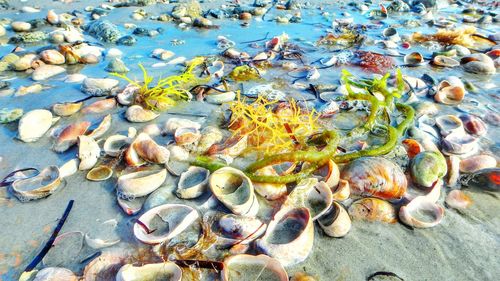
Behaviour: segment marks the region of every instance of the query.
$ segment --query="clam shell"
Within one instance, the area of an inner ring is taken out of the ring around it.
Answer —
[[[235,214],[253,216],[249,212],[253,210],[254,206],[251,205],[256,204],[258,209],[258,203],[255,198],[254,189],[252,183],[248,177],[241,171],[231,167],[224,167],[212,173],[209,180],[209,185],[212,192],[219,201]]]
[[[269,280],[278,281],[288,281],[288,276],[283,266],[278,260],[265,255],[258,255],[256,256],[244,254],[239,254],[228,257],[224,261],[224,267],[221,275],[222,281],[230,281],[234,280],[245,281]]]
[[[331,190],[325,182],[320,182],[315,178],[308,178],[310,179],[305,179],[299,182],[292,192],[290,194],[285,203],[290,206],[303,206],[308,208],[313,221],[317,219],[321,216],[330,208],[333,201],[333,196]]]
[[[206,191],[210,174],[209,170],[201,167],[191,166],[188,170],[180,175],[179,181],[177,186],[176,195],[180,198],[187,199],[191,199],[196,198],[202,195]]]
[[[319,179],[323,181],[327,184],[329,188],[336,188],[339,183],[340,177],[340,173],[339,169],[337,165],[334,161],[330,160],[329,159],[328,163],[313,173],[314,176],[319,176]]]
[[[169,134],[173,134],[177,131],[176,130],[182,127],[194,128],[200,130],[201,126],[198,122],[192,121],[188,119],[178,118],[169,118],[166,122],[164,128],[164,133]]]
[[[82,107],[83,106],[83,102],[78,102],[74,103],[57,103],[52,106],[52,111],[55,115],[63,117],[71,116],[72,115],[79,111]]]
[[[126,250],[122,249],[116,249],[114,250],[103,251],[101,255],[89,262],[89,264],[85,267],[83,277],[83,281],[101,281],[108,280],[116,275],[120,268],[124,265],[126,260],[129,256]]]
[[[82,109],[82,113],[87,114],[91,114],[100,113],[113,109],[116,105],[117,103],[115,98],[107,98],[109,99],[105,99],[97,101],[87,106]]]
[[[46,197],[57,191],[61,184],[61,179],[59,169],[57,166],[49,166],[41,171],[38,175],[28,178],[15,180],[11,185],[11,189],[13,193],[21,202],[25,202],[42,198]]]
[[[98,159],[100,156],[101,150],[99,146],[93,138],[83,135],[78,136],[78,147],[79,145],[78,154],[78,158],[80,159],[79,170],[87,170],[92,168],[96,164]]]
[[[108,114],[102,119],[98,126],[89,133],[88,136],[94,139],[97,139],[103,136],[111,127],[111,123],[112,119],[111,118],[111,114]]]
[[[455,67],[460,65],[460,63],[454,59],[447,56],[442,55],[438,55],[434,57],[432,61],[433,65],[444,67]]]
[[[476,151],[478,144],[478,139],[472,136],[465,134],[451,134],[447,136],[442,140],[442,147],[444,153],[453,154],[463,154]]]
[[[337,238],[345,236],[349,231],[351,227],[351,220],[347,212],[343,206],[337,202],[334,201],[330,209],[318,219],[318,223],[325,233],[326,234],[331,237],[337,237]]]
[[[341,173],[340,178],[348,181],[349,183],[351,193],[363,196],[372,196],[387,200],[399,199],[405,194],[407,187],[407,181],[403,172],[399,166],[392,162],[382,157],[362,157],[351,162]]]
[[[54,121],[59,119],[54,119],[51,112],[47,110],[41,109],[37,109],[31,111],[27,113],[19,120],[18,127],[18,138],[25,142],[35,142],[47,132],[52,125]]]
[[[126,199],[119,197],[117,197],[117,202],[118,204],[127,215],[131,216],[135,215],[141,211],[145,202],[148,197],[144,197],[130,198]]]
[[[68,161],[60,167],[59,168],[60,176],[61,178],[65,178],[74,174],[79,171],[78,170],[79,162],[80,162],[79,159],[75,158]]]
[[[164,263],[147,264],[140,266],[136,266],[129,264],[127,264],[120,268],[116,276],[116,281],[152,281],[156,280],[173,281],[180,281],[182,278],[182,272],[181,268],[172,262],[162,262]]]
[[[307,258],[311,251],[313,246],[314,236],[314,228],[312,218],[308,209],[303,207],[299,208],[293,208],[285,207],[276,213],[273,219],[269,224],[264,236],[256,241],[256,246],[258,250],[278,260],[285,267],[294,265],[303,261]]]
[[[123,91],[117,94],[116,98],[119,104],[126,106],[130,105],[133,103],[135,94],[140,91],[139,87],[135,86],[136,85],[128,84]]]
[[[338,185],[337,186],[333,191],[332,189],[332,194],[333,200],[338,201],[343,201],[348,199],[350,195],[350,191],[349,182],[346,180],[340,180]]]
[[[175,140],[178,145],[187,145],[192,144],[196,142],[200,139],[201,135],[198,129],[189,127],[182,127],[175,130],[174,136]]]
[[[90,127],[91,123],[87,121],[83,121],[85,122],[81,122],[69,125],[62,130],[58,136],[55,143],[54,142],[53,150],[60,153],[66,151],[72,146],[76,144],[79,136],[84,135],[89,127]]]
[[[158,117],[160,115],[158,114],[153,111],[142,108],[140,105],[133,105],[128,108],[125,114],[126,119],[130,122],[135,122],[139,123],[144,122],[148,122]]]
[[[446,136],[452,133],[464,133],[464,129],[462,121],[457,116],[453,115],[443,115],[436,118],[436,124],[440,130],[440,132],[442,136]]]
[[[469,133],[478,136],[482,136],[486,134],[487,132],[487,127],[485,123],[478,117],[470,114],[465,114],[460,116],[461,121],[462,120],[465,130]]]
[[[404,56],[404,63],[411,66],[416,66],[424,64],[425,62],[424,58],[422,54],[418,52],[413,52]]]
[[[87,78],[85,79],[84,79],[81,86],[81,90],[85,93],[92,96],[106,96],[111,94],[114,89],[118,86],[119,82],[118,80],[106,78],[105,79],[91,78]]]
[[[446,205],[455,209],[465,209],[472,205],[472,201],[470,197],[460,190],[453,190],[448,193],[445,200],[446,204]]]
[[[140,133],[131,145],[131,147],[137,154],[139,156],[143,159],[149,162],[159,164],[164,164],[168,162],[170,154],[170,151],[165,147],[159,145],[148,135],[144,133]],[[129,151],[131,150],[129,147]]]
[[[124,147],[129,145],[132,141],[132,139],[126,136],[122,135],[112,135],[107,138],[103,146],[103,150],[107,155],[115,157],[119,156],[121,152]]]
[[[86,178],[91,181],[104,181],[108,179],[113,175],[113,171],[110,167],[102,165],[100,165],[93,168],[87,173]]]
[[[211,230],[217,237],[216,246],[224,248],[228,248],[237,245],[247,245],[259,237],[265,232],[267,225],[260,220],[256,218],[231,214],[217,213],[210,212],[205,215],[207,219],[206,221],[215,221],[211,225]]]
[[[460,180],[461,184],[465,186],[491,191],[500,191],[500,184],[498,180],[500,176],[500,168],[496,168],[483,169],[469,175],[463,179]]]
[[[388,202],[384,200],[377,198],[362,198],[362,199],[355,201],[349,208],[348,212],[352,219],[356,220],[375,221],[390,223],[394,223],[397,221],[396,216],[396,212],[393,206]]]
[[[280,184],[266,183],[254,182],[253,184],[256,192],[267,200],[275,200],[281,198],[287,194],[287,189],[286,184]],[[256,171],[255,174],[259,176],[279,176],[275,169],[271,166],[267,166]]]
[[[178,235],[198,219],[200,214],[194,209],[186,205],[178,204],[164,204],[151,209],[142,215],[139,220],[152,232],[148,234],[142,225],[138,223],[134,223],[134,236],[140,241],[147,244],[158,244],[169,240]]]
[[[123,175],[118,178],[117,185],[117,191],[120,197],[125,198],[132,198],[145,196],[149,194],[154,191],[162,185],[166,179],[167,173],[166,169],[159,170],[150,170],[135,172],[129,174]]]
[[[44,80],[63,73],[67,71],[64,67],[56,65],[41,65],[34,70],[32,74],[32,79],[35,81],[39,81]]]
[[[34,281],[77,281],[78,277],[70,270],[65,268],[57,267],[48,267],[43,269],[38,272],[33,280]]]
[[[456,105],[462,102],[463,99],[465,95],[465,90],[463,87],[459,86],[447,86],[440,88],[436,94],[434,96],[435,101],[443,104],[450,105]]]
[[[200,133],[201,135],[196,148],[196,151],[200,153],[204,153],[208,151],[209,148],[214,144],[221,142],[223,138],[223,134],[221,130],[219,128],[212,126],[207,126],[202,129]]]
[[[167,148],[170,152],[170,159],[177,161],[183,161],[188,162],[190,156],[190,152],[185,148],[181,146],[173,144],[169,145],[168,144]]]
[[[439,205],[435,203],[423,196],[419,196],[414,199],[407,205],[401,207],[399,211],[399,218],[403,223],[412,227],[421,228],[429,228],[438,225],[441,221],[444,215],[444,209]]]
[[[497,166],[497,162],[495,158],[491,156],[487,155],[477,155],[461,160],[460,163],[459,168],[461,173],[473,173],[483,169],[494,168]]]
[[[459,176],[459,171],[460,161],[461,161],[459,157],[454,155],[450,155],[447,161],[448,167],[448,173],[447,182],[448,186],[454,186],[457,184]]]

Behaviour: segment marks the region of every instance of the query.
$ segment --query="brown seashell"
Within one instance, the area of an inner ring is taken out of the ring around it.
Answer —
[[[478,136],[482,136],[486,134],[487,132],[487,127],[485,123],[478,117],[473,115],[467,114],[463,115],[461,115],[460,118],[462,120],[465,130],[469,133]]]
[[[131,145],[137,154],[143,159],[147,161],[152,163],[163,164],[167,163],[170,155],[170,151],[165,147],[159,145],[148,135],[144,133],[140,133]]]
[[[39,59],[36,59],[32,61],[31,64],[31,68],[36,69],[46,64],[41,60]]]
[[[472,205],[472,199],[463,192],[460,190],[451,190],[446,197],[445,201],[447,206],[448,206],[455,209],[465,209]]]
[[[332,190],[333,193],[332,194],[334,200],[337,201],[343,201],[349,198],[350,194],[350,191],[349,182],[346,180],[341,179],[338,184],[336,188],[337,189]]]
[[[198,129],[194,128],[185,127],[181,127],[176,130],[174,136],[175,140],[178,145],[185,145],[192,144],[196,142],[200,139],[201,135]]]
[[[48,64],[52,64],[57,65],[66,63],[65,62],[65,58],[61,53],[56,50],[50,49],[49,49],[41,52],[39,55],[41,59],[42,60],[46,63]]]
[[[54,151],[59,152],[63,152],[67,150],[72,146],[76,144],[79,136],[84,135],[92,123],[86,121],[78,123],[72,124],[63,129],[59,135],[53,147]]]
[[[495,168],[497,164],[497,162],[495,158],[491,156],[487,155],[477,155],[461,160],[460,163],[460,172],[465,173],[473,173],[478,171],[481,170],[489,168]]]
[[[460,103],[463,99],[465,95],[465,90],[463,87],[459,86],[447,86],[438,90],[438,91],[434,96],[435,101],[443,104],[452,105],[456,105]]]
[[[434,57],[432,61],[433,65],[444,67],[455,67],[460,65],[460,63],[454,59],[446,56],[440,55],[438,55]]]
[[[250,20],[252,18],[252,14],[248,12],[244,12],[240,14],[239,17],[240,20]]]
[[[52,111],[55,115],[63,117],[71,116],[72,115],[79,111],[82,107],[83,106],[83,102],[79,102],[75,103],[57,103],[52,106]]]
[[[101,113],[112,109],[116,106],[116,102],[115,98],[107,98],[109,99],[105,99],[97,101],[87,106],[82,109],[82,113],[89,114]]]
[[[81,62],[87,64],[95,64],[99,63],[99,58],[96,56],[92,54],[87,54],[81,58]]]
[[[376,198],[364,198],[354,202],[349,208],[348,212],[352,219],[359,220],[372,221],[376,221],[390,223],[394,223],[397,221],[396,216],[396,212],[393,206],[388,202],[384,200]]]

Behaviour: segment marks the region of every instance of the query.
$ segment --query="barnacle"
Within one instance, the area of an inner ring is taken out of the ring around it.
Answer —
[[[180,100],[190,100],[191,95],[188,89],[192,86],[201,83],[205,83],[209,77],[205,78],[197,77],[194,73],[195,68],[204,62],[204,58],[198,57],[191,61],[185,71],[181,74],[158,79],[155,86],[152,85],[154,78],[149,76],[142,64],[138,64],[143,73],[143,79],[142,83],[133,80],[129,78],[124,74],[116,73],[112,73],[112,75],[122,78],[131,84],[140,88],[135,98],[135,102],[140,104],[149,109],[160,110],[176,105]]]

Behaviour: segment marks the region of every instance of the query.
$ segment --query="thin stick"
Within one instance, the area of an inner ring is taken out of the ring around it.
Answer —
[[[245,44],[258,42],[263,41],[267,39],[270,33],[271,32],[267,32],[266,36],[264,38],[255,40],[248,41],[242,42],[239,43],[244,44]]]
[[[74,200],[70,200],[62,216],[52,234],[47,242],[39,253],[25,269],[24,272],[29,272],[33,270],[40,262],[49,251],[53,245],[54,242],[59,233],[63,226],[73,206],[74,202]]]

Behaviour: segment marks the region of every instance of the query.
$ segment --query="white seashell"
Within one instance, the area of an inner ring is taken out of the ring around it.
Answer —
[[[448,169],[447,185],[452,187],[456,185],[460,174],[459,170],[460,164],[460,159],[458,156],[452,155],[447,159]]]
[[[172,145],[168,145],[167,148],[170,152],[170,159],[177,161],[188,161],[189,159],[190,154],[188,150],[182,146],[171,144]]]
[[[166,121],[164,128],[164,133],[169,134],[174,134],[178,128],[185,127],[194,128],[199,130],[202,126],[200,124],[194,121],[188,120],[190,119],[175,118],[171,118]]]
[[[337,64],[338,60],[337,56],[333,56],[329,58],[323,58],[318,61],[322,64],[322,65],[327,67],[332,66]]]
[[[219,128],[212,126],[205,126],[201,131],[201,136],[199,140],[198,144],[196,148],[196,151],[200,153],[206,153],[211,146],[222,141],[223,137],[223,133],[222,132]]]
[[[174,137],[177,145],[189,145],[195,143],[200,139],[201,135],[198,129],[189,127],[181,127],[176,130],[175,129]]]
[[[123,54],[124,53],[120,50],[116,48],[110,48],[106,53],[106,57],[113,58],[121,58]]]
[[[78,158],[80,159],[79,170],[88,170],[95,166],[100,155],[101,150],[99,146],[96,141],[92,138],[88,136],[83,135],[78,137]]]
[[[61,185],[61,179],[59,169],[57,166],[49,166],[41,171],[39,174],[32,177],[21,179],[16,180],[12,183],[11,188],[12,192],[21,202],[25,202],[42,198],[46,197],[58,190]]]
[[[446,197],[445,201],[447,206],[451,207],[455,209],[465,209],[472,205],[472,201],[469,196],[468,196],[463,192],[460,190],[455,190],[457,189],[450,191]]]
[[[120,176],[117,182],[117,191],[120,197],[125,198],[132,198],[145,196],[151,193],[160,187],[165,181],[167,174],[166,168],[159,170],[149,170],[136,172]]]
[[[162,134],[160,127],[157,125],[159,124],[149,124],[142,128],[141,132],[150,135],[151,137],[155,137],[161,135],[161,132]]]
[[[338,184],[336,188],[333,191],[332,189],[332,194],[333,200],[339,201],[343,201],[348,199],[350,195],[350,192],[349,181],[342,179],[340,179]]]
[[[86,75],[78,73],[74,74],[71,74],[66,77],[65,82],[68,83],[80,83],[86,79],[87,77]]]
[[[26,54],[22,56],[14,62],[12,63],[10,67],[14,70],[17,71],[24,71],[32,67],[32,63],[38,58],[36,54]]]
[[[307,71],[306,78],[308,80],[315,80],[319,79],[320,75],[319,71],[314,67],[312,67]]]
[[[32,281],[77,281],[79,280],[77,276],[70,270],[65,268],[57,267],[47,267],[37,272],[35,277]]]
[[[159,114],[153,111],[142,108],[140,105],[133,105],[128,108],[125,114],[126,119],[130,122],[148,122],[158,117],[160,115]]]
[[[137,137],[132,143],[125,156],[127,163],[131,164],[129,162],[131,155],[129,155],[130,152],[135,153],[142,159],[151,163],[162,164],[166,164],[168,161],[170,156],[170,152],[167,148],[157,144],[150,136],[144,133],[140,133]]]
[[[459,168],[460,166],[460,172],[467,173],[474,173],[480,170],[491,168],[495,168],[497,165],[497,160],[492,156],[484,154],[480,155],[478,155],[463,159],[460,163]]]
[[[41,11],[40,8],[37,8],[29,6],[23,6],[21,9],[22,12],[25,13],[37,13]]]
[[[463,134],[465,133],[462,121],[456,116],[454,115],[443,115],[436,118],[436,124],[440,130],[440,132],[442,136],[446,136],[452,133]]]
[[[45,63],[50,64],[58,65],[66,63],[65,62],[65,58],[61,53],[56,50],[52,49],[41,51],[39,55],[40,57]]]
[[[55,65],[42,65],[34,70],[32,74],[32,78],[34,81],[38,81],[45,80],[52,77],[63,73],[67,70],[63,67]]]
[[[35,142],[47,132],[53,124],[54,120],[56,121],[60,118],[53,118],[52,114],[50,111],[42,109],[37,109],[31,111],[27,113],[19,120],[18,127],[18,138],[25,142]]]
[[[442,143],[442,147],[443,153],[448,154],[464,154],[476,151],[478,148],[478,141],[479,139],[467,134],[457,133],[453,133],[443,138]]]
[[[65,178],[69,176],[74,175],[77,171],[78,173],[78,168],[80,160],[77,158],[73,158],[65,163],[61,166],[59,168],[60,176],[61,178]]]
[[[414,227],[419,228],[429,228],[438,225],[441,221],[444,215],[444,208],[441,206],[433,202],[424,196],[418,196],[406,205],[401,207],[399,211],[399,217],[404,224]],[[426,215],[431,217],[423,217]]]
[[[196,198],[202,195],[207,189],[208,181],[210,174],[209,170],[201,167],[191,166],[188,170],[180,175],[179,181],[177,186],[176,195],[180,198],[187,199],[191,199]]]
[[[221,61],[217,61],[219,60],[212,62],[212,64],[208,69],[209,74],[214,76],[215,78],[219,78],[223,76],[224,74],[224,63]]]
[[[311,216],[307,208],[293,208],[285,207],[276,213],[273,219],[269,224],[265,234],[262,238],[256,240],[256,246],[258,250],[280,261],[282,265],[286,267],[294,265],[303,261],[307,258],[311,251],[313,246],[314,236],[314,228]],[[291,225],[295,226],[292,228],[285,228]]]
[[[168,241],[182,232],[199,218],[198,212],[193,208],[186,205],[178,204],[164,204],[151,209],[142,215],[138,220],[144,225],[137,223],[134,224],[134,234],[137,239],[146,244],[157,244]],[[159,229],[154,229],[157,227],[162,227]],[[144,224],[149,230],[145,229]],[[147,233],[152,230],[154,232]],[[167,227],[161,225],[163,224]]]
[[[138,214],[142,209],[147,197],[129,198],[125,199],[118,196],[117,198],[117,202],[118,204],[127,215],[132,216]]]
[[[32,26],[30,23],[21,21],[15,21],[11,23],[12,30],[16,32],[26,32],[31,30]]]
[[[258,207],[258,203],[255,197],[253,186],[251,181],[242,171],[229,167],[224,167],[212,173],[209,180],[209,185],[212,192],[219,201],[235,214],[242,215],[253,216],[257,213],[253,210]]]
[[[286,184],[263,183],[257,182],[253,182],[254,188],[256,192],[267,200],[275,200],[281,198],[287,194],[287,188]],[[259,176],[277,176],[278,174],[272,166],[267,166],[256,171],[255,174]]]
[[[205,97],[205,98],[208,103],[215,104],[221,104],[226,103],[232,101],[236,98],[236,93],[233,91],[227,91],[225,92],[217,92],[209,94]]]
[[[182,56],[171,60],[166,63],[168,65],[181,64],[185,62],[186,61],[186,57],[182,57]]]
[[[318,182],[317,178],[308,178],[308,179],[301,180],[290,194],[285,204],[289,206],[302,206],[308,208],[313,221],[317,219],[325,213],[331,207],[333,200],[333,196],[330,188],[324,181]]]
[[[105,116],[96,128],[89,133],[88,136],[93,138],[96,139],[97,139],[103,136],[103,135],[107,133],[107,132],[111,127],[111,120],[112,122],[111,114],[109,114]]]
[[[224,261],[224,266],[221,277],[223,281],[229,281],[238,280],[242,281],[251,280],[259,280],[288,281],[288,276],[283,266],[278,260],[265,255],[258,255],[256,256],[244,254],[239,254],[237,255],[229,256]]]
[[[320,226],[327,235],[333,237],[342,237],[346,235],[349,231],[351,227],[351,220],[348,213],[342,205],[334,201],[331,208],[322,216],[317,220]]]
[[[132,139],[126,136],[120,135],[113,135],[109,137],[108,137],[105,142],[103,146],[103,150],[107,155],[115,157],[119,156],[124,147],[129,145],[132,141]]]
[[[156,280],[173,281],[180,281],[182,278],[182,269],[173,262],[162,262],[164,263],[147,264],[140,266],[136,266],[129,264],[127,264],[121,267],[116,276],[116,281],[152,281]]]
[[[139,91],[139,88],[137,86],[129,84],[125,88],[121,93],[117,94],[117,100],[121,105],[125,105],[127,106],[132,104],[133,103],[135,94]]]

